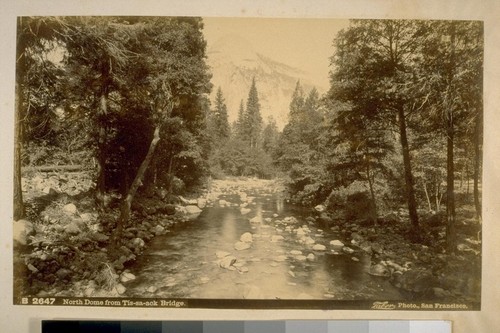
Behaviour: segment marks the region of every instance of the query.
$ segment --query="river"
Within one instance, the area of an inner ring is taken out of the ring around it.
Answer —
[[[137,278],[128,284],[125,296],[134,297],[236,299],[321,299],[344,300],[397,300],[403,298],[387,279],[370,275],[368,271],[371,263],[370,256],[347,243],[355,251],[351,253],[332,248],[330,241],[341,237],[331,230],[323,230],[309,218],[314,212],[295,207],[285,200],[282,190],[273,181],[257,180],[213,181],[208,198],[209,203],[198,217],[191,221],[176,225],[168,234],[156,237],[129,269]],[[251,248],[236,251],[235,245],[244,233],[250,233],[252,240],[242,244]],[[324,245],[326,250],[313,250],[313,245]]]

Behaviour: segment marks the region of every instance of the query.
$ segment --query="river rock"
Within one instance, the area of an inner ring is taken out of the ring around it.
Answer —
[[[221,207],[230,206],[230,203],[227,201],[222,199],[220,200],[219,201],[219,206]]]
[[[134,246],[132,247],[141,248],[145,246],[145,243],[143,239],[139,238],[135,238],[131,240],[131,244]]]
[[[63,210],[66,214],[71,215],[76,215],[78,211],[77,210],[76,206],[72,203],[70,203],[63,206]]]
[[[344,243],[343,243],[337,239],[330,242],[331,247],[332,246],[337,247],[343,247],[344,245]]]
[[[320,213],[325,211],[326,207],[323,205],[318,205],[314,208],[317,212],[321,212]]]
[[[241,208],[240,209],[240,213],[243,215],[245,215],[251,212],[251,209],[243,207]]]
[[[230,255],[230,253],[225,251],[216,251],[216,257],[220,259]]]
[[[315,240],[310,237],[305,237],[300,240],[304,243],[304,244],[309,245],[315,244]]]
[[[234,248],[239,251],[245,250],[250,248],[251,246],[251,244],[249,243],[239,241],[234,244]]]
[[[295,232],[297,235],[298,236],[305,236],[306,234],[306,233],[304,229],[299,227],[299,228],[296,229]]]
[[[284,237],[280,235],[273,235],[271,238],[271,242],[277,242],[285,239],[284,238]]]
[[[236,268],[232,265],[237,261],[236,257],[232,256],[226,256],[219,261],[219,266],[222,268],[226,269],[230,269],[234,270]]]
[[[298,250],[292,250],[289,252],[293,255],[302,255],[302,252]]]
[[[291,216],[290,217],[286,217],[282,220],[286,223],[290,223],[293,224],[298,223],[298,221],[295,217]]]
[[[14,242],[16,242],[22,245],[26,245],[27,244],[28,236],[34,232],[33,224],[30,221],[26,220],[19,220],[14,222],[13,226]]]
[[[351,254],[355,251],[351,248],[346,246],[345,246],[341,249],[346,253]]]
[[[155,293],[158,289],[158,288],[154,286],[151,286],[147,288],[147,292],[151,293]]]
[[[121,284],[117,284],[115,288],[116,292],[120,295],[124,294],[126,290],[126,287]]]
[[[129,272],[123,272],[120,276],[120,280],[122,283],[126,283],[130,281],[132,281],[136,279],[136,276],[133,274]]]
[[[312,261],[314,261],[316,258],[314,254],[310,253],[309,255],[308,253],[307,260]]]
[[[198,206],[194,205],[187,205],[189,206],[185,206],[185,210],[187,214],[191,215],[195,215],[195,214],[199,215],[202,211]]]
[[[277,218],[279,215],[276,213],[275,212],[272,216],[275,218]]]
[[[204,198],[201,198],[197,199],[197,206],[201,209],[205,208],[207,204],[207,200]]]
[[[390,277],[391,275],[391,273],[388,268],[384,265],[380,263],[373,265],[370,266],[368,274],[375,276]]]
[[[163,226],[159,225],[157,225],[157,226],[153,228],[153,233],[154,231],[155,235],[160,235],[164,233],[165,229]]]
[[[307,257],[303,255],[299,255],[295,257],[296,260],[301,261],[306,261],[307,259]]]
[[[204,284],[208,283],[210,280],[210,278],[206,277],[201,277],[200,280],[201,283]]]
[[[64,230],[67,234],[74,235],[79,234],[81,231],[77,223],[75,222],[70,222],[64,229]]]
[[[248,232],[247,232],[243,234],[242,234],[240,238],[240,241],[246,243],[252,243],[253,241],[252,234]]]
[[[326,246],[321,244],[316,244],[313,246],[313,250],[318,251],[324,251],[326,250]]]
[[[281,255],[274,258],[274,260],[278,262],[283,262],[287,260],[287,256],[283,255]]]

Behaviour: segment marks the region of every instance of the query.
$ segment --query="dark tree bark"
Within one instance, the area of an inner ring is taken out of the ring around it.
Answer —
[[[417,212],[417,208],[415,196],[414,183],[413,176],[411,168],[411,163],[409,147],[406,129],[406,121],[403,107],[399,105],[398,110],[398,121],[399,127],[400,141],[402,149],[404,169],[405,180],[406,194],[409,213],[410,220],[412,225],[412,234],[415,238],[415,240],[420,240],[420,232],[419,221]]]
[[[115,230],[113,238],[114,238],[113,243],[117,245],[122,235],[123,227],[127,224],[130,219],[131,210],[131,206],[136,193],[138,189],[141,184],[147,169],[151,162],[153,158],[155,150],[160,139],[160,124],[155,129],[153,138],[151,142],[146,156],[142,162],[132,183],[129,190],[127,196],[123,200],[121,204],[120,211],[120,216],[118,220],[117,226]]]

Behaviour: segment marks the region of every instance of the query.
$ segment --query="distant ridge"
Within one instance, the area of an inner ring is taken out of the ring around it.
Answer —
[[[300,69],[288,65],[284,62],[273,59],[269,56],[256,52],[250,42],[235,34],[228,34],[208,46],[207,55],[207,61],[213,75],[212,80],[214,87],[210,101],[214,100],[215,92],[220,85],[228,108],[229,119],[230,123],[236,120],[241,99],[245,104],[253,77],[255,77],[261,106],[262,117],[266,121],[271,114],[276,121],[278,126],[281,130],[287,122],[290,101],[297,81],[299,80],[306,95],[315,85],[310,74]],[[320,93],[326,92],[326,87],[315,86]]]

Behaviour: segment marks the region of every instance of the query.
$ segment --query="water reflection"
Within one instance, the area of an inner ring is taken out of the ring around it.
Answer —
[[[238,205],[242,202],[237,194],[220,197],[237,205],[207,207],[197,219],[175,228],[171,233],[155,238],[146,251],[130,269],[138,278],[127,286],[127,296],[149,297],[216,298],[247,298],[288,299],[309,298],[322,299],[326,298],[347,299],[401,299],[399,293],[385,280],[375,280],[367,273],[371,258],[356,253],[357,262],[351,258],[355,255],[332,254],[328,248],[326,252],[312,250],[312,245],[302,244],[296,234],[287,230],[278,222],[288,216],[294,216],[300,221],[294,228],[305,225],[308,211],[295,207],[284,201],[280,195],[263,196],[256,192],[248,195],[255,196],[254,203],[247,206],[252,211],[246,215],[241,214]],[[238,269],[232,270],[221,268],[215,255],[216,251],[227,251],[237,259]],[[316,226],[309,225],[310,233],[317,243],[327,245],[334,236],[326,230],[323,234]],[[251,249],[238,251],[233,246],[244,232],[251,232],[254,236]],[[273,236],[283,236],[284,240],[272,241]],[[301,251],[302,255],[293,255],[292,251]],[[313,255],[313,259],[305,259],[309,255]],[[278,218],[273,218],[273,214],[278,214]]]

